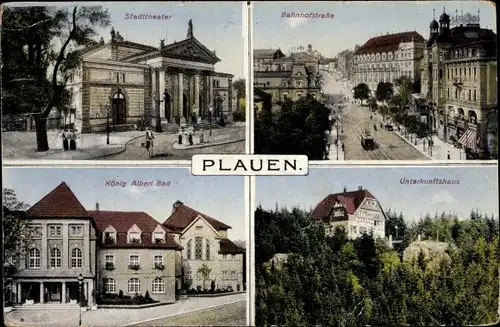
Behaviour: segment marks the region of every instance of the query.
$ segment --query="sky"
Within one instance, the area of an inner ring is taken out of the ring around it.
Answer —
[[[423,217],[428,213],[432,216],[436,213],[447,212],[455,213],[461,218],[468,218],[471,210],[477,208],[479,212],[498,217],[499,208],[498,201],[498,167],[472,167],[439,168],[427,167],[414,168],[406,167],[321,168],[309,168],[309,176],[256,177],[256,203],[266,209],[275,209],[276,205],[287,208],[298,207],[307,210],[313,208],[322,200],[330,194],[343,192],[344,186],[349,191],[357,190],[360,185],[376,197],[385,211],[390,210],[403,213],[406,220],[410,222]],[[415,185],[401,184],[401,178],[412,179],[432,179],[436,178],[459,181],[459,185]]]
[[[168,44],[186,39],[186,35],[188,27],[188,22],[191,18],[193,23],[194,36],[210,50],[214,50],[221,61],[214,66],[216,71],[235,75],[235,79],[243,77],[244,44],[242,20],[242,2],[214,2],[189,3],[175,2],[129,2],[102,3],[109,11],[111,19],[111,25],[104,29],[97,28],[99,34],[95,40],[99,40],[101,35],[107,43],[110,39],[111,26],[126,40],[138,43],[159,47],[161,39],[166,39],[165,43]],[[137,20],[125,19],[126,14],[146,14],[172,16],[169,20]],[[99,3],[83,3],[79,5],[89,5],[94,6]],[[18,3],[12,3],[11,6],[18,6]],[[46,6],[56,5],[47,2]],[[34,5],[34,3],[27,3],[23,5]],[[62,6],[59,2],[56,6]]]
[[[233,240],[246,240],[245,215],[244,178],[240,176],[191,176],[188,168],[10,168],[4,168],[3,181],[3,187],[15,189],[19,201],[33,205],[64,181],[70,188],[85,208],[89,210],[95,210],[95,205],[98,201],[100,210],[135,211],[145,211],[161,223],[165,221],[171,213],[174,202],[180,200],[186,205],[225,223],[233,228],[228,231],[228,237]],[[133,180],[152,181],[162,180],[171,184],[167,187],[141,187],[130,186]],[[107,180],[122,181],[127,183],[127,187],[116,187],[106,186]]]
[[[253,7],[254,34],[253,48],[279,48],[286,53],[292,47],[312,45],[312,49],[317,49],[323,56],[334,57],[340,52],[346,49],[354,50],[356,44],[362,45],[370,38],[377,35],[415,30],[427,39],[429,35],[429,25],[433,18],[433,9],[435,9],[437,21],[445,6],[447,14],[464,11],[477,15],[478,9],[480,10],[480,27],[492,29],[496,32],[496,21],[495,8],[492,2],[480,1],[410,1],[338,2],[331,1],[317,2],[285,2],[275,1],[273,2],[254,2]],[[281,18],[283,12],[306,13],[333,13],[334,19],[315,19]]]

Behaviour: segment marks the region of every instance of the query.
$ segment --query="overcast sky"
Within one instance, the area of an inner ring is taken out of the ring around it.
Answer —
[[[405,219],[410,220],[418,219],[428,213],[432,215],[443,212],[454,212],[462,218],[468,218],[471,210],[476,208],[481,212],[498,217],[499,208],[498,201],[498,167],[452,168],[417,168],[403,167],[381,168],[372,167],[362,168],[309,168],[309,176],[256,177],[256,203],[268,209],[273,209],[277,206],[290,208],[296,206],[305,209],[309,209],[314,207],[329,194],[343,192],[344,186],[349,190],[357,190],[358,186],[362,186],[375,196],[386,211],[390,209],[403,213]],[[401,184],[401,178],[412,179],[432,179],[436,178],[459,181],[459,185],[415,185]]]
[[[133,211],[145,211],[161,223],[165,221],[171,213],[173,203],[178,199],[188,206],[232,226],[228,236],[233,240],[246,240],[245,217],[244,178],[236,176],[192,176],[187,168],[39,168],[3,168],[3,187],[15,189],[20,201],[33,205],[64,181],[70,188],[85,208],[89,210],[95,210],[95,203],[99,202],[100,210]],[[162,180],[171,182],[169,187],[135,187],[130,185],[133,180],[152,181]],[[128,183],[126,187],[117,187],[105,186],[107,180],[119,181]]]
[[[305,47],[309,44],[325,56],[333,57],[344,49],[353,49],[356,44],[362,45],[370,38],[377,35],[417,30],[426,40],[429,35],[429,25],[433,18],[433,9],[436,9],[436,21],[445,8],[448,14],[462,11],[477,14],[479,8],[481,26],[492,29],[496,32],[496,19],[494,3],[485,1],[398,1],[350,2],[346,1],[294,2],[268,1],[270,2],[254,2],[254,48],[281,48],[285,53],[291,47],[301,45]],[[316,19],[280,18],[283,13],[330,13],[334,14],[334,19]]]
[[[126,40],[143,44],[159,47],[161,39],[166,39],[166,44],[186,39],[188,22],[191,18],[193,23],[194,36],[210,50],[214,50],[221,61],[215,65],[216,71],[233,74],[237,78],[243,78],[244,45],[242,19],[242,2],[217,2],[213,1],[207,2],[143,2],[117,2],[111,3],[101,2],[87,3],[83,2],[77,4],[95,6],[101,4],[108,9],[111,17],[111,25],[105,29],[98,29],[99,35],[96,40],[102,36],[106,42],[110,40],[111,26]],[[172,16],[167,20],[141,20],[125,19],[127,14],[139,15],[144,14]],[[66,4],[56,3],[44,3],[45,7],[53,5],[70,7]],[[19,3],[11,3],[10,6],[19,6]],[[22,5],[36,5],[28,2]]]

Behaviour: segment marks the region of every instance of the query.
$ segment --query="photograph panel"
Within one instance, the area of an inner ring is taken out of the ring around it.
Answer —
[[[247,325],[247,273],[246,254],[247,240],[244,177],[193,177],[186,168],[129,169],[85,168],[4,168],[3,194],[4,268],[4,323],[9,326],[143,326]]]
[[[3,6],[2,29],[2,49],[4,64],[2,70],[2,131],[4,143],[4,158],[10,160],[155,160],[189,160],[193,154],[212,153],[245,154],[246,125],[245,120],[245,90],[242,21],[242,4],[238,2],[217,3],[199,2],[146,2],[137,4],[110,2],[102,6],[50,3],[39,6],[32,4],[14,3]]]
[[[497,110],[496,7],[485,1],[440,2],[298,2],[254,2],[253,7],[253,74],[255,121],[255,154],[307,154],[310,160],[396,160],[435,161],[497,160],[498,147]]]
[[[313,168],[307,177],[256,177],[255,246],[256,326],[462,326],[494,324],[499,321],[500,310],[499,293],[499,238],[498,167],[471,167],[439,168],[423,167],[361,168]]]

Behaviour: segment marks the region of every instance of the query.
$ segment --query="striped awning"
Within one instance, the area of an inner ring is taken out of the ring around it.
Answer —
[[[475,149],[476,147],[476,131],[471,129],[467,129],[460,139],[459,142],[461,144],[465,147],[471,149]]]

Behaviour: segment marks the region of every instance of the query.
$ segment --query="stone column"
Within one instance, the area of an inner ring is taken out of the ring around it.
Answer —
[[[228,117],[230,116],[233,110],[232,105],[233,91],[232,82],[232,78],[228,78],[228,113]]]
[[[62,282],[62,286],[61,303],[65,304],[66,302],[67,304],[66,299],[66,282]]]
[[[92,297],[93,289],[93,282],[89,282],[88,287],[88,305],[91,306],[94,304],[93,301],[93,295]]]
[[[20,282],[18,283],[17,284],[17,301],[20,305],[22,302],[22,283]]]
[[[210,106],[214,106],[214,111],[215,113],[215,108],[213,98],[214,97],[213,92],[213,76],[209,75],[208,79],[209,83],[209,85],[208,90],[209,90],[208,94],[208,98],[209,104]]]
[[[152,70],[152,75],[151,94],[151,113],[150,113],[152,117],[156,116],[156,109],[155,96],[155,92],[157,92],[157,81],[156,77],[157,75],[156,70]]]
[[[198,112],[195,113],[196,117],[200,111],[201,107],[201,103],[199,103],[199,94],[200,90],[199,89],[200,77],[198,72],[197,71],[194,77],[194,84],[195,82],[194,89],[194,95],[195,99],[194,100],[195,108],[198,108]]]
[[[44,303],[44,283],[42,282],[40,282],[40,303]]]
[[[158,99],[160,100],[164,100],[163,95],[165,91],[165,72],[164,68],[161,68],[159,72],[159,82]],[[166,116],[165,115],[165,104],[164,102],[160,102],[159,107],[159,112],[157,113],[163,120]]]
[[[183,76],[183,72],[179,72],[178,75],[178,94],[179,112],[179,117],[183,117],[187,119],[187,117],[184,117],[183,106],[183,96],[184,92],[183,87],[183,81],[184,77]]]

